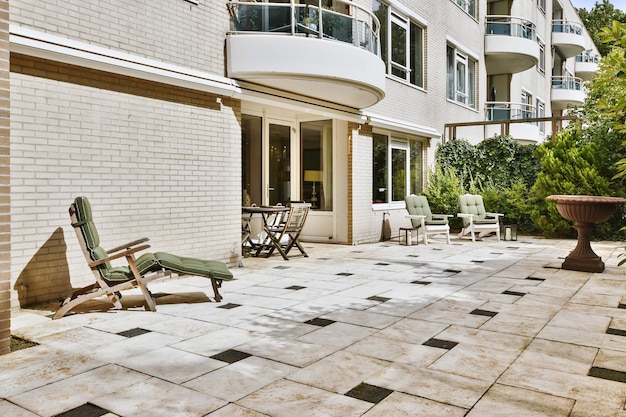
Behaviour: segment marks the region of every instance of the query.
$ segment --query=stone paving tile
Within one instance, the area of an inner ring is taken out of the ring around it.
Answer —
[[[292,417],[296,416],[319,417],[343,417],[360,416],[373,407],[370,403],[320,389],[290,381],[281,380],[251,394],[236,403],[275,417]]]
[[[574,404],[573,400],[545,394],[529,390],[512,387],[496,384],[478,402],[465,417],[544,417],[548,416],[553,417],[568,417]]]
[[[617,255],[623,252],[620,242],[602,242],[602,254],[608,269],[600,275],[558,269],[576,241],[558,241],[525,236],[516,242],[497,242],[493,237],[474,243],[467,239],[406,247],[394,241],[361,246],[306,244],[310,258],[244,258],[244,267],[231,269],[237,279],[223,284],[223,303],[208,302],[212,294],[208,279],[193,277],[177,277],[151,283],[151,290],[157,297],[157,313],[138,308],[105,311],[108,302],[100,300],[59,320],[49,320],[54,303],[15,312],[13,334],[42,344],[0,357],[0,415],[52,416],[60,410],[80,411],[89,407],[112,411],[106,417],[153,416],[215,416],[219,417],[342,416],[517,416],[626,417],[626,286],[626,268],[617,268]],[[126,307],[143,303],[140,294],[135,290],[124,293]],[[114,370],[124,376],[106,386],[103,376],[92,382],[94,376]],[[41,396],[52,404],[45,411]],[[87,384],[100,393],[81,388]]]
[[[293,381],[323,389],[333,392],[344,394],[372,375],[378,372],[388,366],[389,362],[377,359],[370,358],[345,351],[340,351],[324,358],[309,366],[304,369],[297,371],[288,376],[288,379]]]
[[[190,389],[155,378],[151,378],[142,382],[97,398],[91,402],[120,416],[147,417],[201,417],[217,409],[226,405],[225,401],[210,396]]]

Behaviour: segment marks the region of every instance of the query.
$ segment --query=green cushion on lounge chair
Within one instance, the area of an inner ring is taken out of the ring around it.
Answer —
[[[205,260],[195,258],[183,257],[168,253],[160,252],[156,252],[154,255],[160,265],[166,269],[198,276],[203,276],[217,279],[228,280],[233,279],[233,276],[224,263],[219,261]]]

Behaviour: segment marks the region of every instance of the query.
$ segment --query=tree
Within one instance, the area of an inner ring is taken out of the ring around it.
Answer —
[[[601,55],[606,56],[611,51],[612,46],[602,42],[602,28],[611,27],[614,20],[622,23],[626,23],[626,14],[612,5],[609,0],[602,0],[601,2],[597,1],[591,10],[587,11],[585,8],[577,9],[582,22],[591,36]]]

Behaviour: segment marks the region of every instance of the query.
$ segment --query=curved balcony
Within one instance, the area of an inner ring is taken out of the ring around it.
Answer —
[[[587,81],[591,79],[599,69],[599,64],[601,57],[596,55],[588,54],[584,53],[576,56],[575,67],[575,71],[576,75],[585,81]]]
[[[489,75],[506,74],[512,74],[521,72],[533,67],[539,62],[540,48],[536,38],[535,25],[530,21],[520,18],[509,16],[501,16],[491,15],[486,17],[485,51],[486,59],[486,70]]]
[[[232,78],[359,109],[371,106],[383,99],[386,79],[384,63],[379,56],[379,21],[371,12],[351,2],[336,0],[351,11],[349,15],[322,8],[320,0],[317,6],[294,3],[268,3],[228,2],[231,19],[231,29],[226,40],[227,75]]]
[[[552,25],[552,43],[560,52],[565,58],[573,57],[579,54],[585,50],[585,44],[583,34],[583,28],[581,24],[576,23],[563,20],[553,20]]]
[[[552,80],[551,97],[552,109],[565,109],[570,106],[583,105],[586,95],[583,89],[583,81],[581,78],[569,76],[553,76]]]
[[[500,120],[504,121],[529,119],[537,117],[535,106],[523,103],[490,101],[485,103],[485,119],[488,121],[496,121]],[[509,124],[509,134],[517,140],[533,143],[539,142],[543,139],[539,122],[530,122],[513,123]],[[501,125],[486,125],[486,137],[501,134]]]

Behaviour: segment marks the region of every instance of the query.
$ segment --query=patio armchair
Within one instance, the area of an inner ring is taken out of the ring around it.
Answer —
[[[417,230],[418,238],[421,231],[424,244],[428,245],[428,235],[432,235],[445,234],[446,242],[450,244],[450,229],[448,219],[453,215],[441,214],[432,214],[428,201],[425,196],[412,194],[405,197],[405,203],[406,209],[409,214],[407,218],[411,219],[412,227]]]
[[[459,196],[460,211],[457,215],[463,220],[463,227],[459,235],[460,238],[467,234],[471,234],[472,241],[475,241],[475,234],[478,233],[480,238],[491,232],[495,232],[498,241],[500,241],[500,232],[499,218],[505,215],[498,213],[486,212],[482,196],[480,195],[465,194]]]
[[[223,280],[232,280],[233,276],[226,264],[219,261],[183,257],[163,252],[136,254],[149,248],[146,237],[105,251],[100,245],[100,238],[92,217],[91,205],[86,197],[77,197],[69,209],[70,218],[88,265],[95,277],[95,283],[74,291],[72,295],[65,299],[53,317],[55,319],[62,317],[75,307],[89,300],[105,295],[118,310],[122,308],[120,301],[121,295],[120,291],[138,287],[144,296],[147,310],[156,311],[156,304],[146,284],[152,280],[173,272],[210,278],[216,302],[222,301],[218,290],[221,286]],[[125,265],[113,266],[111,262],[118,259],[125,260]]]

